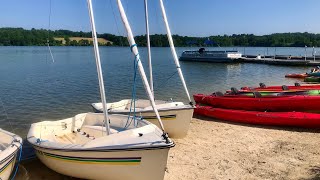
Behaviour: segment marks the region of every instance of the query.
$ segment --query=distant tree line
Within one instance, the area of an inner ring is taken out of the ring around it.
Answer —
[[[182,47],[193,46],[197,47],[200,46],[242,46],[265,47],[302,47],[306,46],[311,47],[311,46],[320,47],[320,34],[316,34],[304,32],[305,33],[278,33],[259,36],[251,34],[244,34],[222,35],[206,37],[193,37],[173,35],[173,39],[176,46]],[[76,40],[70,41],[70,37],[78,37],[91,38],[91,32],[77,32],[66,30],[60,30],[50,31],[43,29],[34,29],[28,30],[21,28],[0,28],[0,46],[46,46],[48,41],[51,46],[89,46],[93,43],[87,40],[74,41]],[[127,38],[122,36],[112,35],[114,34],[103,33],[105,34],[98,34],[98,38],[103,38],[114,43],[108,43],[103,45],[122,46],[128,46]],[[169,46],[167,36],[162,34],[150,35],[151,46],[158,47],[165,47]],[[136,43],[140,46],[146,46],[146,35],[135,36]],[[64,38],[65,42],[64,44],[61,40],[57,40],[53,38]]]

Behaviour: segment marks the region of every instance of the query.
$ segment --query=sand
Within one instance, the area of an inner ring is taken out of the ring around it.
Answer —
[[[228,123],[216,120],[209,119],[202,117],[196,117],[191,122],[190,129],[186,138],[182,139],[175,139],[176,146],[170,150],[168,160],[168,168],[165,176],[165,180],[193,180],[197,179],[201,180],[214,179],[300,179],[320,179],[320,130],[307,131],[302,129],[284,128],[274,128],[258,126],[249,126],[245,125]],[[55,179],[75,179],[58,174],[47,168],[37,160],[22,163],[17,179],[40,179],[44,180]]]
[[[190,130],[187,137],[183,139],[175,139],[176,147],[170,151],[168,161],[168,169],[164,180],[174,180],[181,179],[185,180],[198,179],[204,180],[209,179],[320,179],[320,130],[307,131],[300,129],[288,129],[270,128],[227,123],[202,117],[192,119]]]

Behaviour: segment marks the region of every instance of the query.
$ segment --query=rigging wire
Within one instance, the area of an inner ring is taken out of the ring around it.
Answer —
[[[1,113],[4,113],[5,119],[6,120],[9,122],[9,125],[12,131],[14,132],[13,123],[13,121],[12,123],[8,116],[7,111],[5,107],[1,97],[0,96],[0,101],[2,109]]]
[[[161,86],[162,88],[166,86],[171,78],[175,76],[178,72],[179,71],[176,71],[161,83],[157,84],[155,88],[154,87],[154,92],[160,91],[159,90]]]
[[[123,38],[121,37],[123,33],[120,33],[119,27],[117,22],[114,10],[113,5],[111,1],[112,0],[109,0],[113,15],[115,23],[117,30],[117,32],[120,37],[119,36],[121,46],[123,47],[124,46],[123,42]]]
[[[52,61],[53,63],[55,62],[50,46],[50,40],[49,42],[50,37],[51,21],[51,15],[52,5],[51,0],[49,0],[49,11],[48,26],[48,30],[47,41],[47,45],[49,52],[51,56]]]
[[[51,22],[52,6],[52,2],[53,1],[49,0],[49,9],[48,22],[48,26],[47,41],[47,45],[51,58],[53,63],[55,62],[50,46],[50,40],[49,42],[50,36]],[[42,124],[41,122],[40,130],[40,134],[39,143],[41,143],[42,139],[41,141],[42,135]]]
[[[162,27],[160,24],[159,19],[162,17],[159,17],[159,12],[160,10],[158,6],[154,5],[155,7],[155,12],[154,10],[156,25],[157,23],[157,27]],[[161,38],[161,34],[159,32],[160,38],[157,38],[158,44],[159,45],[161,45],[158,47],[163,47]],[[150,44],[151,42],[151,35],[150,37]],[[155,4],[154,2],[153,4]]]

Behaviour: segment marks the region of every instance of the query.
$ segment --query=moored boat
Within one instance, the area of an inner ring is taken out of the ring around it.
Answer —
[[[320,96],[299,95],[287,96],[268,96],[262,97],[260,93],[255,92],[254,97],[231,95],[222,95],[218,93],[215,93],[211,95],[197,94],[194,95],[194,98],[197,103],[210,105],[218,108],[233,109],[255,111],[314,111],[320,111],[320,105],[319,107],[320,100]]]
[[[263,112],[253,111],[235,110],[216,108],[209,106],[197,106],[194,113],[200,115],[219,119],[232,122],[251,124],[261,125],[276,126],[288,126],[308,128],[320,128],[320,114],[313,113],[297,112]]]
[[[269,91],[261,90],[238,90],[234,88],[231,88],[231,90],[227,90],[225,94],[226,95],[250,96],[254,96],[255,94],[255,92],[259,92],[261,95],[262,96],[284,96],[301,95],[320,95],[320,90],[318,89],[314,89],[306,90],[302,89],[284,90],[267,90]]]
[[[303,78],[308,77],[308,74],[304,73],[300,74],[286,74],[285,77],[288,78]]]
[[[225,63],[236,62],[234,61],[242,57],[242,54],[238,51],[207,51],[203,48],[201,48],[197,51],[183,51],[179,59],[181,61],[191,61],[208,62],[221,63]]]
[[[160,0],[160,5],[163,18],[167,33],[167,36],[170,47],[175,65],[183,87],[187,96],[189,102],[186,106],[183,102],[169,102],[158,100],[155,101],[156,107],[157,108],[165,129],[168,134],[173,138],[182,138],[186,136],[188,131],[191,119],[192,119],[194,106],[192,104],[191,98],[183,75],[177,55],[174,45],[172,37],[163,2]],[[109,113],[114,114],[136,114],[159,126],[160,124],[156,121],[158,116],[152,111],[152,107],[150,101],[142,99],[135,99],[135,79],[134,77],[132,99],[124,99],[120,101],[107,104],[107,108]],[[152,68],[149,35],[148,19],[147,0],[145,0],[146,31],[147,35],[148,54],[150,79],[150,86],[151,92],[153,96],[152,99],[155,99],[153,88]],[[128,26],[128,23],[124,23],[128,34],[128,38],[131,48],[136,46],[130,26]],[[95,112],[102,112],[102,103],[93,103],[92,106]],[[136,59],[140,58],[139,53],[134,51],[132,51]],[[136,71],[135,69],[133,77],[137,76],[136,75]],[[134,65],[136,70],[136,64]]]
[[[311,76],[320,77],[320,72],[318,71],[314,72],[307,73],[308,76]]]
[[[320,77],[309,76],[311,77],[307,77],[303,80],[306,82],[320,82]]]
[[[182,102],[171,102],[156,100],[155,102],[162,121],[165,128],[170,137],[175,138],[182,138],[186,136],[188,131],[191,119],[193,114],[194,106],[190,105],[186,105]],[[124,114],[128,115],[131,113],[135,112],[137,116],[141,116],[144,119],[158,126],[159,126],[156,115],[153,110],[149,100],[139,99],[135,101],[135,109],[133,108],[131,99],[125,99],[120,101],[112,103],[107,103],[107,109],[110,114]],[[100,113],[103,112],[102,103],[93,103],[92,105],[94,112]]]
[[[14,170],[16,159],[22,146],[22,140],[19,136],[1,129],[0,130],[0,179],[3,180],[8,180],[13,170]]]
[[[227,90],[225,94],[226,95],[237,95],[250,96],[254,96],[254,92],[258,92],[262,95],[260,96],[272,96],[289,95],[300,95],[305,94],[303,95],[317,94],[314,92],[319,92],[319,90],[305,90],[301,89],[285,90],[252,90],[248,89],[244,90],[243,89],[237,90],[236,88],[232,87],[231,90]]]
[[[135,62],[140,72],[141,77],[152,107],[160,125],[161,129],[147,121],[134,116],[120,115],[108,115],[106,99],[96,30],[95,26],[91,0],[87,0],[88,8],[91,24],[93,43],[98,76],[101,100],[103,108],[103,113],[87,113],[79,114],[74,117],[55,121],[44,121],[32,124],[28,134],[27,139],[36,150],[36,154],[41,161],[48,167],[60,173],[74,177],[88,179],[131,179],[135,180],[148,179],[163,179],[167,160],[168,153],[169,149],[175,145],[168,136],[162,124],[161,119],[155,105],[154,99],[152,95],[139,55],[137,46],[132,46],[131,50],[136,54]],[[129,25],[121,1],[117,0],[118,5],[122,19],[127,29]],[[127,34],[131,44],[135,44],[131,31]]]
[[[103,113],[83,113],[67,119],[56,121],[45,121],[32,124],[27,137],[28,140],[36,150],[37,157],[47,166],[55,171],[69,176],[88,179],[163,179],[166,165],[169,148],[173,147],[174,143],[169,139],[165,140],[162,132],[159,128],[145,120],[139,119],[133,120],[127,116],[121,115],[109,115],[110,127],[111,135],[106,135],[106,130]]]
[[[302,85],[298,83],[295,83],[295,85],[291,85],[273,86],[267,86],[263,83],[260,83],[260,87],[242,87],[241,90],[245,90],[254,91],[254,90],[259,91],[271,91],[282,90],[280,91],[287,90],[297,90],[297,89],[301,90],[305,90],[320,89],[320,85],[316,84],[304,84]]]

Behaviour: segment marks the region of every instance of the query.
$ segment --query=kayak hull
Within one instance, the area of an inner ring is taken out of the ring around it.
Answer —
[[[303,80],[306,82],[320,82],[320,77],[316,77],[312,76],[311,77],[307,77]]]
[[[234,109],[240,110],[257,111],[299,111],[320,111],[320,96],[297,95],[291,96],[278,96],[258,97],[238,96],[234,95],[220,96],[211,95],[195,94],[194,98],[197,104],[205,104],[213,106],[217,108]]]
[[[304,74],[286,74],[285,77],[288,78],[304,78],[308,76],[306,73],[302,73]]]
[[[283,91],[283,86],[269,86],[265,87],[242,87],[241,90],[259,91]],[[287,86],[285,87],[289,90],[313,90],[320,89],[320,85],[302,85],[300,86]]]
[[[200,115],[210,117],[227,121],[241,123],[261,125],[276,126],[289,126],[309,128],[320,128],[320,114],[311,113],[297,112],[262,112],[252,111],[234,110],[218,108],[214,108],[210,106],[197,106],[194,113]]]
[[[320,72],[312,72],[314,73],[310,72],[312,73],[307,73],[308,76],[313,76],[320,77]]]

